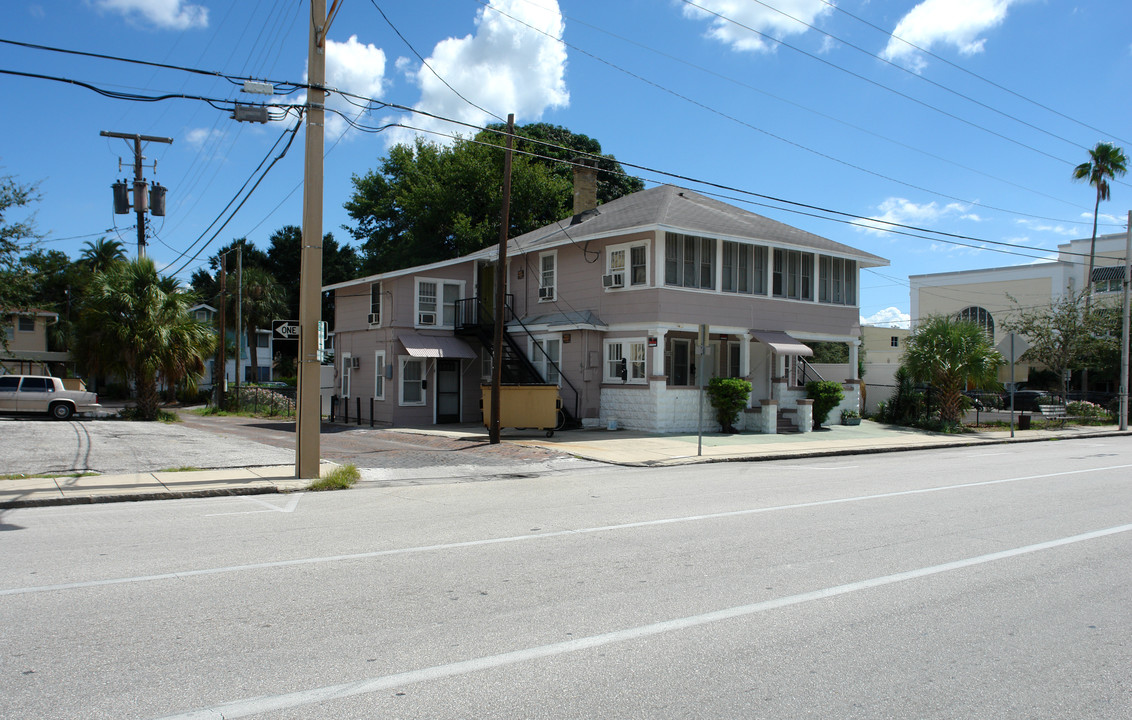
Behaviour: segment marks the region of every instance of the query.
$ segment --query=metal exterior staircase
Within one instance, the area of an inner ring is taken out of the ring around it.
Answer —
[[[490,353],[493,353],[494,345],[495,318],[477,297],[458,300],[454,333],[467,338],[473,338]],[[506,384],[542,384],[546,381],[512,334],[504,328],[502,349],[501,368],[502,382]],[[565,417],[565,428],[580,427],[580,422],[576,419],[577,409],[576,404],[573,413],[563,403],[562,412]],[[512,296],[508,295],[504,316],[505,323],[513,319],[511,308]],[[577,399],[577,391],[563,376],[563,380],[572,389]],[[563,371],[558,367],[561,377]]]

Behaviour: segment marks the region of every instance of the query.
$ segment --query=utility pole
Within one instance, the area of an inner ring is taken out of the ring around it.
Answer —
[[[489,421],[489,444],[500,444],[501,412],[500,408],[502,371],[502,343],[505,317],[507,244],[509,237],[509,208],[511,189],[511,178],[514,114],[510,112],[507,123],[507,141],[504,168],[501,231],[495,274],[495,285],[493,353],[491,396],[491,415]]]
[[[173,139],[161,137],[101,131],[100,136],[133,141],[134,159],[134,170],[135,174],[133,186],[134,207],[137,217],[138,259],[145,256],[146,235],[145,228],[145,215],[148,209],[148,186],[143,176],[143,165],[142,142],[158,142],[172,145]],[[164,200],[162,199],[160,212],[154,212],[160,216],[164,215]],[[161,187],[155,184],[155,192]],[[116,205],[115,213],[119,210]],[[127,212],[123,210],[121,214]]]
[[[215,370],[213,374],[214,389],[216,394],[216,408],[222,411],[225,407],[226,361],[226,320],[225,316],[226,296],[226,276],[225,272],[226,260],[226,254],[222,253],[219,257],[220,266],[219,271],[219,280],[220,290],[219,294],[218,363],[219,381]]]
[[[321,418],[320,395],[321,390],[318,325],[321,313],[323,179],[325,76],[326,59],[325,50],[326,34],[339,6],[339,0],[334,0],[329,17],[326,11],[326,0],[311,0],[311,25],[308,47],[308,91],[306,113],[305,164],[300,282],[298,389],[296,432],[296,478],[317,479],[320,474],[320,433]]]
[[[237,283],[236,318],[235,322],[236,330],[236,374],[235,378],[236,392],[236,403],[238,408],[240,404],[241,362],[242,328],[242,246],[236,245],[237,257]],[[249,347],[248,352],[254,351],[254,349]]]
[[[1132,315],[1132,294],[1130,294],[1130,285],[1132,285],[1132,211],[1128,211],[1128,225],[1126,231],[1126,250],[1124,271],[1121,368],[1119,377],[1120,399],[1119,409],[1120,417],[1120,430],[1124,431],[1128,429],[1129,394],[1130,315]]]

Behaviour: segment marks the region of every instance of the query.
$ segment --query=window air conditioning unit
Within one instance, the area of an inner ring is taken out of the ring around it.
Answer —
[[[619,288],[624,287],[624,272],[614,272],[614,273],[603,275],[602,280],[604,288]]]
[[[368,324],[373,325],[380,325],[380,313],[369,313],[368,316]]]
[[[555,296],[555,289],[552,287],[540,287],[539,290],[539,299],[553,300]]]
[[[360,369],[360,363],[361,357],[355,356],[347,359],[349,369],[354,370]]]
[[[423,325],[436,325],[436,313],[419,313],[418,320],[418,324]]]

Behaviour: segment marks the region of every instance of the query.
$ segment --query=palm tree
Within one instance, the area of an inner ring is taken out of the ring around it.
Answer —
[[[1086,286],[1091,292],[1099,209],[1099,203],[1110,198],[1109,179],[1125,175],[1127,168],[1127,159],[1122,150],[1110,143],[1098,143],[1093,149],[1089,150],[1090,160],[1075,167],[1073,174],[1074,180],[1087,180],[1089,184],[1096,188],[1096,199]],[[1088,307],[1089,301],[1087,296],[1086,301]]]
[[[246,338],[253,382],[258,380],[258,361],[256,345],[259,330],[271,327],[271,321],[283,318],[287,312],[286,295],[284,290],[271,273],[259,267],[243,267],[241,274],[242,293],[241,320]],[[230,324],[235,325],[237,288],[235,275],[228,275],[228,317],[233,319]]]
[[[119,374],[135,386],[138,418],[149,420],[157,418],[158,403],[157,380],[159,374],[166,374],[166,380],[174,381],[200,376],[204,368],[202,358],[209,354],[216,337],[209,326],[192,318],[188,312],[193,297],[172,279],[159,277],[152,259],[140,258],[131,262],[114,263],[108,270],[93,275],[76,329],[76,355],[91,373],[109,372]]]
[[[974,323],[949,316],[932,316],[919,326],[909,339],[901,362],[916,381],[931,383],[938,397],[941,421],[946,424],[958,424],[962,408],[962,394],[969,383],[982,387],[997,384],[997,369],[1006,361],[992,346],[991,340],[984,329]]]
[[[123,244],[116,240],[108,240],[104,237],[93,242],[89,241],[85,242],[78,262],[93,272],[104,272],[116,263],[128,260]]]

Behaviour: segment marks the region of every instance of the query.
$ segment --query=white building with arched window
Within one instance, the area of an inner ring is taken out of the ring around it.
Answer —
[[[1050,302],[1085,289],[1091,239],[1083,238],[1059,245],[1057,260],[1032,264],[910,276],[910,304],[913,331],[919,320],[935,315],[950,315],[974,321],[985,329],[996,345],[1006,336],[1005,323],[1016,309],[1048,306]],[[1122,287],[1127,235],[1122,233],[1097,236],[1093,281],[1095,297],[1102,299],[1118,297]],[[1015,366],[1015,378],[1025,380],[1031,366],[1021,363]],[[1010,376],[1010,367],[1003,367],[999,378],[1006,382]]]

